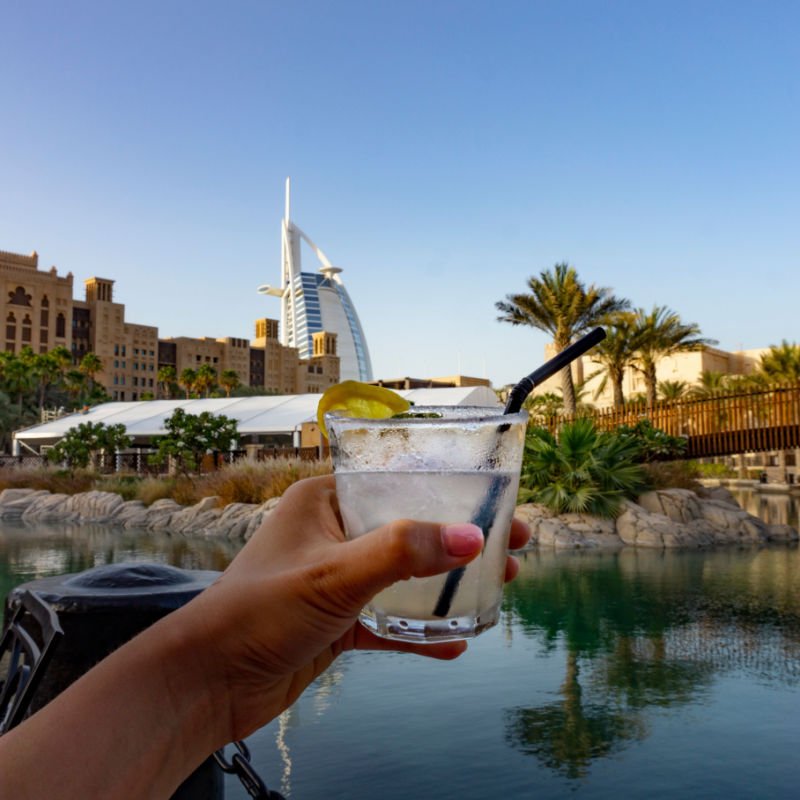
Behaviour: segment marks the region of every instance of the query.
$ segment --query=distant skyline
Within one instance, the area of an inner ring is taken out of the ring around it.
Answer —
[[[0,5],[5,54],[0,69],[0,250],[40,254],[40,268],[74,272],[78,297],[88,276],[110,277],[131,321],[157,325],[162,336],[252,337],[255,318],[279,316],[279,301],[255,293],[280,273],[284,178],[292,178],[292,217],[340,268],[364,328],[376,377],[431,376],[458,372],[490,378],[496,386],[515,381],[541,363],[547,334],[496,322],[495,302],[525,289],[527,279],[563,260],[573,264],[584,282],[609,287],[638,306],[668,305],[729,351],[800,340],[795,318],[800,287],[800,4],[789,2],[634,2],[407,0],[403,3],[238,0],[232,3],[178,0],[113,4],[30,0]]]

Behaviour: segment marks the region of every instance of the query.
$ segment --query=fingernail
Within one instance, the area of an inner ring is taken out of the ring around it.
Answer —
[[[483,545],[483,535],[481,530],[477,525],[466,523],[443,526],[442,533],[445,548],[451,556],[461,556],[473,554]]]

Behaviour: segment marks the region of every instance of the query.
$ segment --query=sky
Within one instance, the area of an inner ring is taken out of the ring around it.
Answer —
[[[159,326],[160,336],[252,337],[255,318],[279,316],[279,300],[256,294],[257,285],[278,283],[285,178],[292,177],[292,218],[339,268],[364,326],[376,378],[465,374],[489,378],[497,386],[517,381],[542,363],[547,333],[497,321],[496,303],[560,261],[572,264],[585,284],[607,287],[639,308],[666,305],[729,351],[800,340],[796,318],[800,279],[800,3],[771,1],[390,0],[166,0],[107,3],[100,0],[0,0],[0,250],[40,254],[39,268],[74,273],[77,298],[91,275],[112,279],[129,321]],[[304,250],[304,270],[317,269],[314,255]]]

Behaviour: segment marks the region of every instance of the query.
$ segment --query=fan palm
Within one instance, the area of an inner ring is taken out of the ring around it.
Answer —
[[[557,513],[573,512],[590,514],[603,517],[613,517],[618,513],[621,501],[626,497],[634,497],[646,488],[646,477],[643,469],[637,462],[640,449],[634,438],[598,431],[590,419],[581,418],[562,426],[557,437],[543,429],[531,428],[526,438],[520,486],[520,499],[524,502],[539,502]]]
[[[665,306],[654,306],[650,312],[637,308],[634,326],[634,334],[636,338],[636,357],[634,365],[642,374],[644,378],[648,407],[655,405],[657,393],[656,365],[659,360],[677,353],[698,350],[710,345],[716,344],[716,340],[702,337],[700,327],[695,323],[683,323],[678,314]]]
[[[558,263],[554,267],[528,279],[529,294],[509,294],[504,301],[496,302],[496,307],[501,313],[497,320],[516,325],[528,325],[551,334],[557,351],[562,351],[575,339],[616,312],[627,309],[630,304],[628,300],[615,297],[608,288],[597,287],[593,284],[587,287],[581,282],[574,268],[565,263]],[[565,413],[574,415],[576,408],[576,399],[570,366],[561,371]]]

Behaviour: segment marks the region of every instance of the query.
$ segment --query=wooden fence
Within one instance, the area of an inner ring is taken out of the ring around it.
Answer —
[[[748,452],[762,452],[800,448],[800,384],[778,386],[736,394],[721,394],[703,399],[660,402],[651,408],[644,404],[627,404],[621,408],[606,408],[587,413],[601,430],[613,430],[622,425],[634,425],[643,418],[649,419],[653,425],[671,435],[685,438],[687,442],[686,457],[692,458],[718,456]],[[562,415],[540,421],[553,431],[570,419]]]

